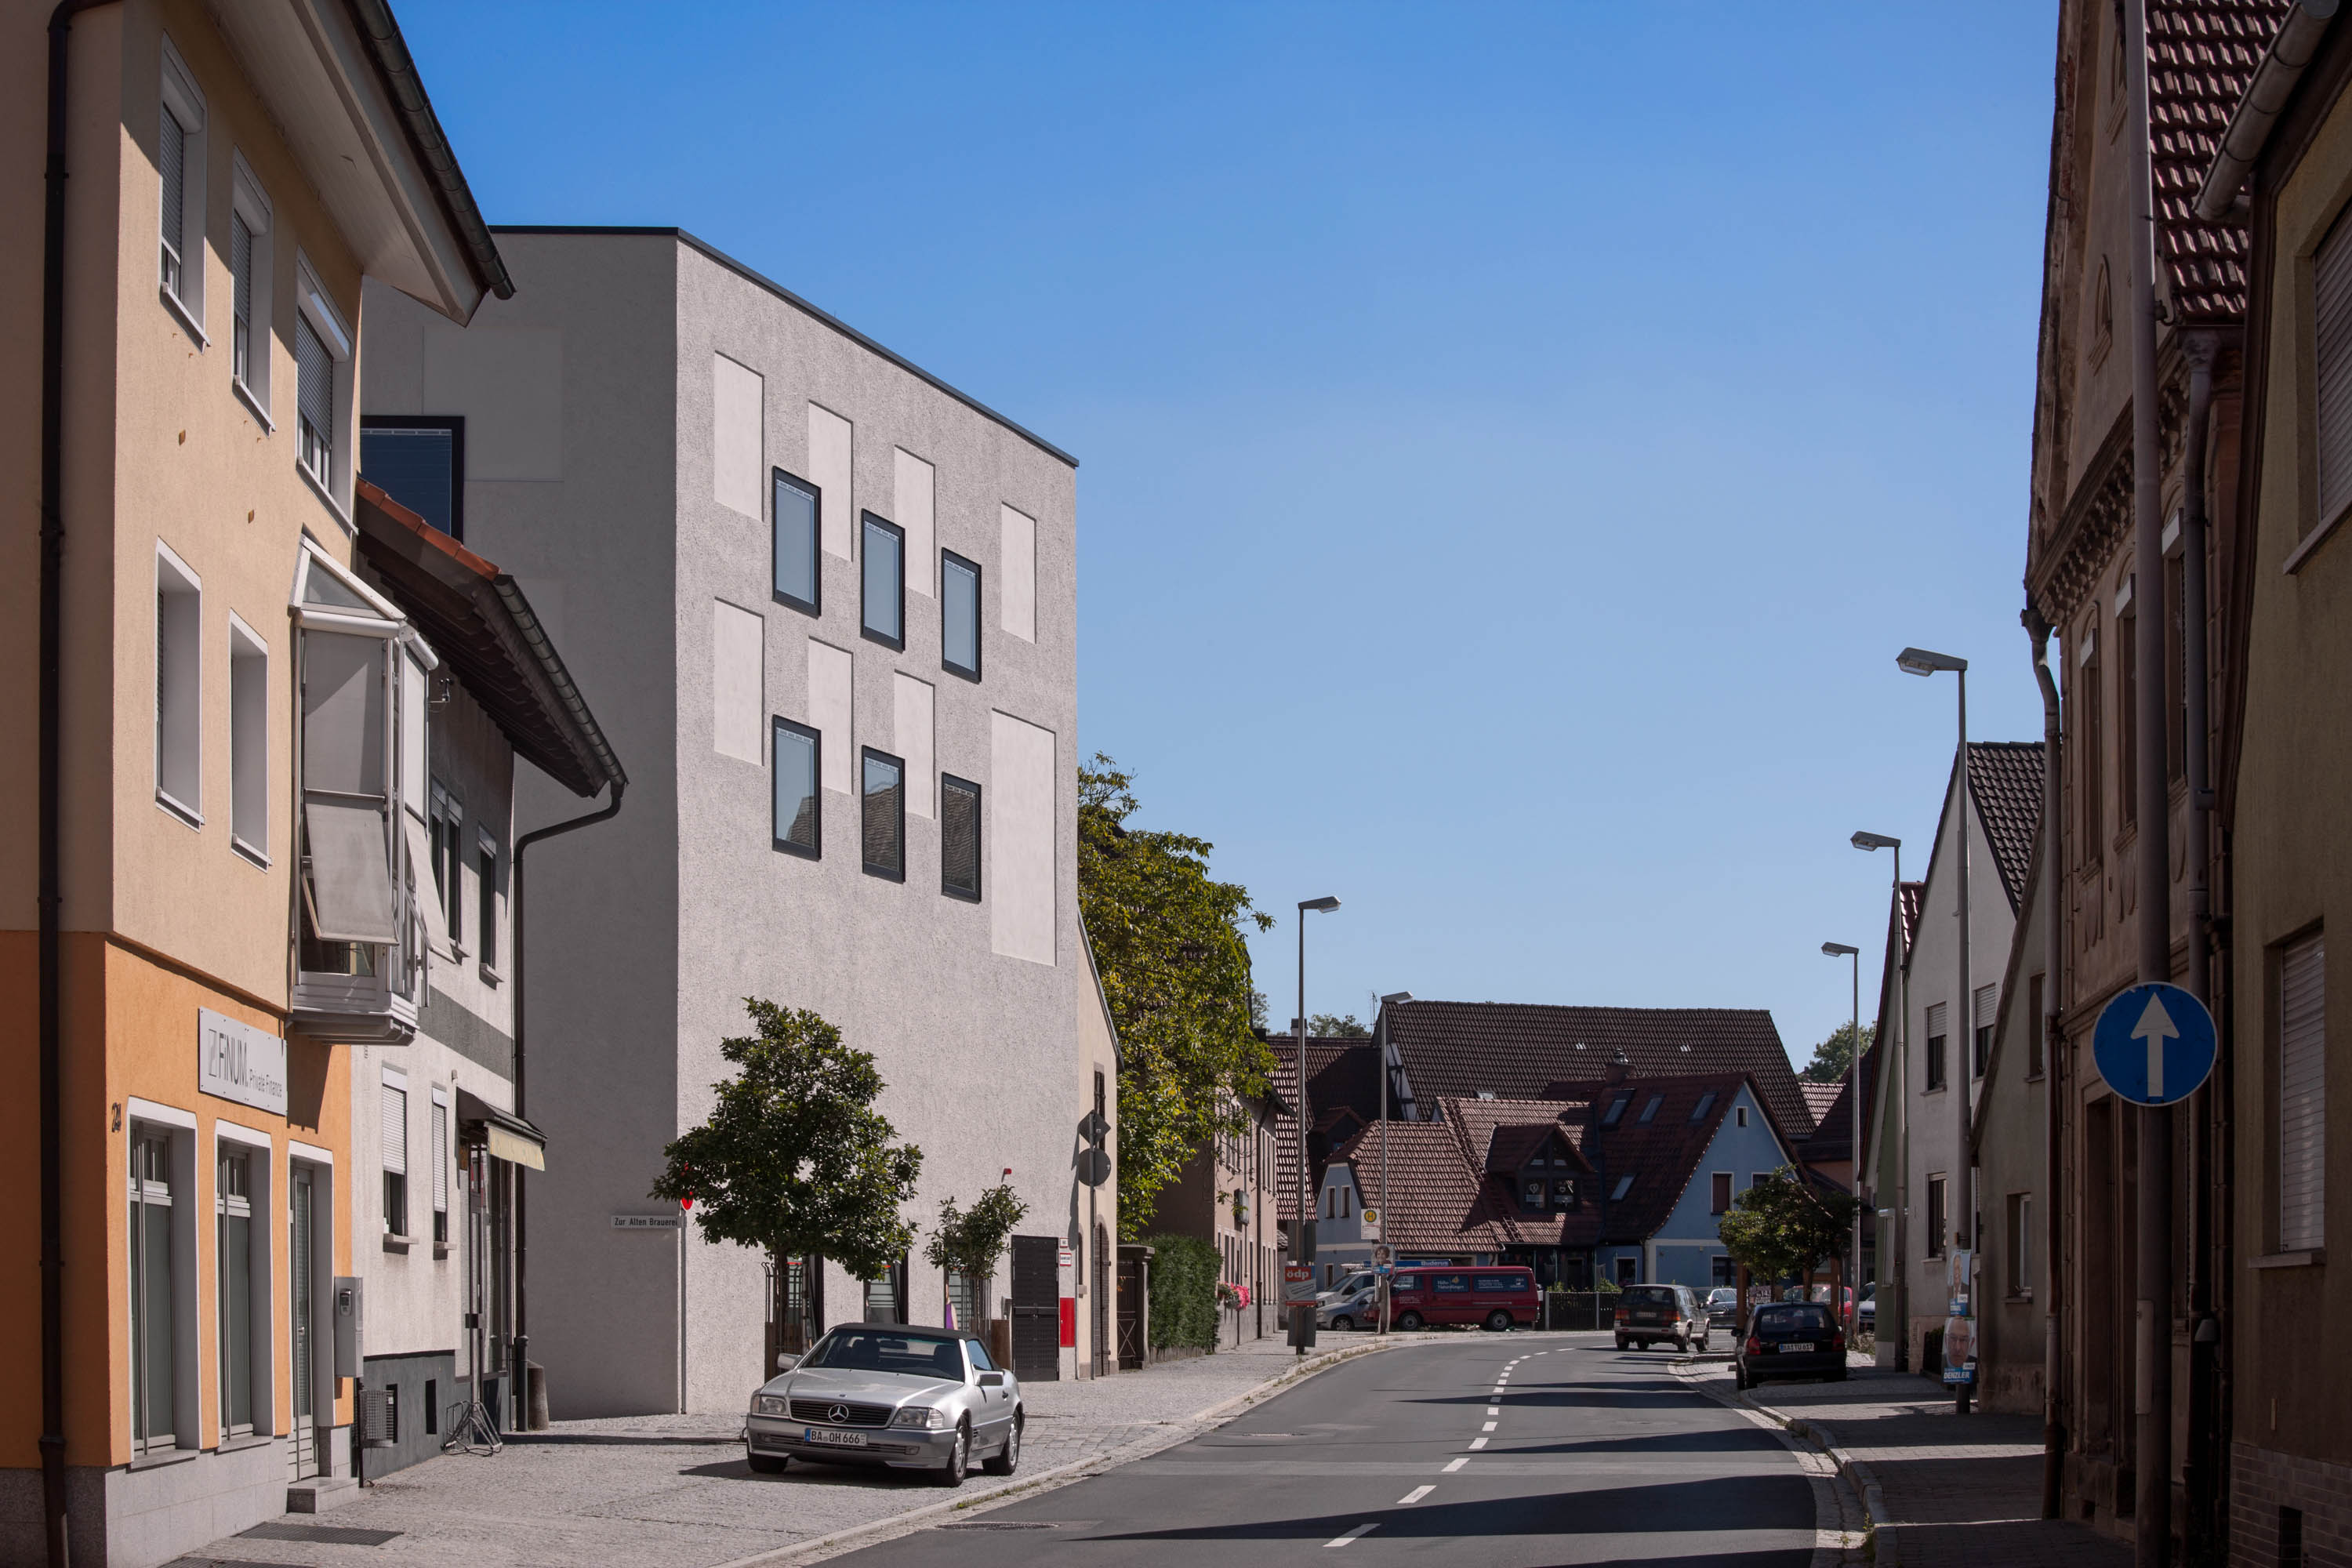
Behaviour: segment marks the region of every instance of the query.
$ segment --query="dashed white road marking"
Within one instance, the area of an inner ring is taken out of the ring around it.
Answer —
[[[1327,1548],[1341,1548],[1379,1528],[1379,1523],[1375,1521],[1360,1525],[1325,1544]]]
[[[1444,1466],[1442,1473],[1453,1473],[1462,1468],[1466,1463],[1466,1458],[1456,1458]]]
[[[1482,1425],[1482,1431],[1490,1433],[1496,1430],[1498,1424],[1494,1421],[1487,1421]]]
[[[1486,1410],[1486,1415],[1490,1416],[1499,1415],[1499,1406],[1489,1406]]]
[[[1488,1439],[1482,1436],[1472,1440],[1469,1447],[1473,1451],[1482,1449],[1486,1446]]]
[[[1415,1489],[1399,1500],[1398,1506],[1407,1506],[1416,1502],[1435,1489],[1433,1485],[1423,1485]]]

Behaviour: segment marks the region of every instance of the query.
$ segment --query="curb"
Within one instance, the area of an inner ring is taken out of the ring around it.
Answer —
[[[1867,1552],[1878,1568],[1900,1568],[1899,1533],[1885,1506],[1883,1490],[1871,1468],[1838,1444],[1832,1430],[1817,1421],[1793,1415],[1759,1401],[1743,1389],[1720,1390],[1701,1382],[1685,1368],[1696,1366],[1696,1359],[1677,1363],[1675,1372],[1706,1397],[1756,1413],[1824,1454],[1861,1500],[1868,1522]]]
[[[1184,1443],[1250,1405],[1345,1362],[1417,1342],[1444,1342],[1440,1337],[1379,1339],[1307,1359],[1245,1392],[1169,1425],[1167,1428],[1107,1452],[989,1489],[984,1489],[797,1542],[717,1564],[714,1568],[793,1568],[915,1530],[932,1519],[959,1512],[974,1514],[1031,1494],[1055,1489]]]

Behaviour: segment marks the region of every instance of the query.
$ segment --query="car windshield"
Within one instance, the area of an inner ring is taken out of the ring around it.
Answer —
[[[1722,1287],[1711,1289],[1708,1293],[1707,1301],[1710,1306],[1737,1304],[1737,1289],[1730,1287]]]
[[[895,1373],[962,1382],[963,1361],[957,1339],[941,1336],[861,1330],[836,1331],[828,1334],[799,1365],[803,1369],[817,1368]]]
[[[1771,1305],[1758,1308],[1755,1319],[1757,1329],[1778,1331],[1828,1331],[1830,1316],[1822,1306],[1808,1303]]]
[[[1635,1286],[1623,1289],[1622,1300],[1630,1304],[1646,1306],[1672,1306],[1677,1304],[1675,1288],[1664,1286]]]

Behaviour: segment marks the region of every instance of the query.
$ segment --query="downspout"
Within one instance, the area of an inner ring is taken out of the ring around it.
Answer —
[[[616,773],[610,781],[611,799],[604,809],[536,829],[517,838],[511,857],[511,891],[515,984],[513,1031],[513,1081],[515,1114],[523,1116],[526,1082],[526,1031],[525,855],[529,847],[540,841],[614,818],[621,808],[626,780]],[[528,1394],[527,1237],[527,1184],[518,1171],[514,1185],[515,1321],[513,1383],[523,1419],[516,1426],[527,1429],[531,1411]]]
[[[37,676],[37,1000],[41,1262],[42,1421],[37,1445],[41,1458],[45,1539],[49,1568],[68,1568],[68,1550],[64,1379],[61,954],[62,468],[68,94],[70,26],[78,15],[111,0],[59,0],[48,21],[45,185]]]
[[[2062,1518],[2065,1435],[2062,1414],[2062,1357],[2061,1287],[2063,1265],[2060,1194],[2063,1117],[2060,977],[2064,950],[2060,890],[2063,854],[2061,839],[2063,727],[2060,692],[2047,659],[2052,627],[2029,603],[2022,618],[2032,641],[2033,669],[2042,701],[2044,723],[2044,776],[2042,810],[2042,862],[2040,876],[2045,943],[2042,1012],[2035,1026],[2042,1030],[2045,1103],[2043,1204],[2044,1244],[2040,1284],[2044,1299],[2044,1361],[2042,1519]]]
[[[2212,333],[2187,334],[2182,344],[2190,374],[2185,442],[2182,525],[2181,640],[2185,803],[2184,849],[2189,909],[2185,987],[2210,1007],[2213,1005],[2210,868],[2211,814],[2216,798],[2209,777],[2208,719],[2207,575],[2209,532],[2205,499],[2213,371],[2219,346]],[[2187,1190],[2193,1194],[2188,1248],[2188,1310],[2189,1322],[2189,1526],[2210,1531],[2215,1491],[2223,1485],[2210,1422],[2212,1375],[2221,1348],[2217,1326],[2209,1341],[2213,1291],[2211,1163],[2213,1106],[2221,1090],[2210,1076],[2191,1099],[2191,1145],[2199,1160]]]

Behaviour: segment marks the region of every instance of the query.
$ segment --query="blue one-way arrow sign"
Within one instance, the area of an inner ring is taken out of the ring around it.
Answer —
[[[2117,994],[2103,1009],[2095,1029],[2094,1052],[2102,1077],[2115,1092],[2127,1100],[2148,1106],[2170,1105],[2185,1099],[2207,1080],[2216,1059],[2216,1029],[2209,1010],[2189,993],[2176,985],[2158,983],[2136,985]]]

